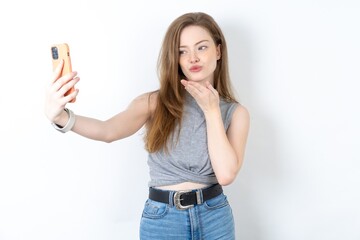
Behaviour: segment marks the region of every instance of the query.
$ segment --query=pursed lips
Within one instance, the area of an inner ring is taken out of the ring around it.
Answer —
[[[192,66],[190,69],[191,72],[197,72],[201,71],[202,67],[200,66],[194,65],[196,66]]]

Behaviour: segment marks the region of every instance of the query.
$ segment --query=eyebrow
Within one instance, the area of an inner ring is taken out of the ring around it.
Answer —
[[[202,40],[194,44],[197,45],[204,42],[209,42],[209,40]],[[188,46],[186,46],[181,46],[178,48],[184,48]]]

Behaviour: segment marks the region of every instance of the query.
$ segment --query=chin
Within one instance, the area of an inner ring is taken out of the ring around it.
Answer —
[[[204,80],[203,78],[195,77],[189,77],[187,78],[189,81],[200,82]]]

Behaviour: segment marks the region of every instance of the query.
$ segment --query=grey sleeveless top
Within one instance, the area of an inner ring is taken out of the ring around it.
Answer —
[[[179,127],[175,128],[174,133],[170,138],[168,146],[169,151],[161,150],[153,153],[149,153],[148,158],[148,162],[150,173],[149,187],[154,187],[177,184],[184,182],[191,182],[205,184],[213,184],[218,182],[212,168],[208,151],[207,141],[206,122],[203,112],[195,100],[190,94],[186,93],[182,122],[180,132]],[[233,113],[239,103],[230,103],[220,100],[220,107],[225,130],[229,127]]]

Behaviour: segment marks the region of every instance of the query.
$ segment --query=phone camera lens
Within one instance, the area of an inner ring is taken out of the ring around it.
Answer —
[[[57,47],[53,47],[51,48],[52,52],[52,56],[54,60],[55,58],[55,60],[59,58],[58,54],[58,50]]]

